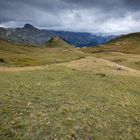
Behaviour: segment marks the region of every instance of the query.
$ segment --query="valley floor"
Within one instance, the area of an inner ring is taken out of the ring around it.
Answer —
[[[99,140],[129,140],[140,139],[140,72],[138,66],[132,65],[134,61],[129,62],[129,59],[134,60],[134,56],[132,56],[127,59],[127,63],[124,64],[123,59],[115,61],[114,60],[118,59],[118,53],[115,54],[117,58],[113,59],[112,55],[98,54],[91,55],[81,59],[63,63],[36,67],[16,67],[12,68],[4,67],[0,67],[0,140],[7,140],[58,140]],[[139,56],[135,56],[138,63],[139,59]],[[125,59],[124,54],[122,54]]]

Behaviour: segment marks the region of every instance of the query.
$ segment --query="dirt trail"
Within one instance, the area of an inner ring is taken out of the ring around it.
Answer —
[[[29,67],[6,67],[0,66],[0,72],[15,72],[28,71],[41,70],[45,68],[45,66],[41,66]]]

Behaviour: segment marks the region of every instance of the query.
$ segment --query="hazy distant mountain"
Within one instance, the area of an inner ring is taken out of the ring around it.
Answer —
[[[104,45],[102,45],[99,47],[92,47],[83,49],[84,52],[92,53],[99,52],[118,52],[125,53],[140,54],[140,32],[136,32],[138,33],[132,33],[127,35],[123,35],[114,39],[110,41]]]
[[[59,36],[65,40],[72,45],[73,45],[77,47],[87,47],[94,46],[107,43],[109,41],[115,38],[117,36],[111,35],[94,35],[90,33],[75,32],[59,31],[51,31],[58,36]]]
[[[47,42],[53,38],[57,36],[61,37],[62,38],[67,42],[77,47],[95,46],[97,45],[104,44],[114,38],[115,38],[115,36],[109,35],[94,35],[90,33],[81,33],[62,31],[43,30],[38,29],[33,26],[29,24],[25,24],[23,28],[9,29],[11,28],[5,29],[7,28],[0,28],[0,37],[7,40],[17,43],[32,45],[41,45]]]

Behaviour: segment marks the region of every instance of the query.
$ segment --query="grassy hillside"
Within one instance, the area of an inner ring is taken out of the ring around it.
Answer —
[[[105,48],[93,48],[83,49],[81,50],[87,53],[83,53],[71,46],[60,38],[54,38],[49,42],[40,47],[28,46],[21,46],[14,44],[12,44],[4,40],[0,40],[0,120],[0,140],[139,140],[140,138],[140,66],[140,55],[135,53],[138,52],[138,40],[132,39],[132,41],[136,47],[127,50],[130,52],[124,53],[126,44],[123,46],[123,52],[114,52],[110,48],[113,43],[116,47],[121,40],[109,42],[109,51]],[[128,38],[127,44],[131,43]],[[14,66],[22,66],[20,67],[12,67]],[[3,67],[5,66],[12,66],[10,67]],[[24,66],[31,66],[29,67],[22,67]],[[100,51],[96,49],[101,49]]]
[[[82,51],[86,53],[92,54],[93,56],[104,59],[117,63],[123,65],[139,70],[140,70],[140,33],[134,33],[132,34],[126,35],[113,40],[107,44],[102,46],[97,47],[87,48],[79,49]]]
[[[140,139],[140,111],[139,113],[140,105],[140,87],[139,89],[140,81],[140,72],[135,70],[120,66],[114,63],[92,57],[88,57],[80,60],[50,66],[36,71],[26,71],[22,72],[18,71],[4,72],[0,72],[0,127],[0,140],[24,140],[28,139],[33,140],[42,140],[47,139],[51,140],[56,139],[72,140],[76,139],[85,140],[104,140],[117,139],[115,140]]]
[[[52,48],[56,47],[63,48],[72,48],[72,46],[65,41],[59,37],[56,37],[52,39],[47,43],[42,46],[46,46]]]
[[[105,59],[119,64],[132,68],[139,70],[140,70],[140,55],[136,54],[121,53],[117,52],[104,52],[100,53],[94,53],[93,56],[96,56],[94,57]]]
[[[140,33],[132,33],[134,34],[130,34],[122,36],[109,42],[108,44],[97,47],[87,48],[81,49],[82,51],[90,53],[101,52],[109,52],[107,51],[111,52],[109,51],[118,52],[127,53],[140,54]]]
[[[4,40],[0,39],[0,65],[7,66],[32,66],[45,65],[55,63],[63,62],[72,60],[77,59],[83,57],[83,55],[82,53],[77,51],[71,46],[60,38],[55,38],[48,43],[44,45],[39,47],[29,46],[24,46],[13,44]]]

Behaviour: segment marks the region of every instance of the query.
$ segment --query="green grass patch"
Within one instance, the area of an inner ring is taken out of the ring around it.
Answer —
[[[120,139],[124,140],[129,139],[140,139],[140,102],[140,91],[139,87],[140,83],[140,78],[138,77],[113,75],[101,76],[91,72],[79,71],[60,66],[51,66],[43,70],[29,72],[9,73],[0,73],[0,140],[24,140],[31,139],[29,140],[62,139],[69,140],[73,139],[88,140],[99,140]]]

